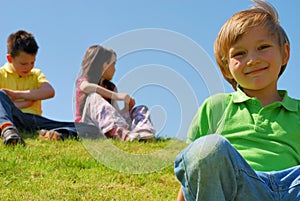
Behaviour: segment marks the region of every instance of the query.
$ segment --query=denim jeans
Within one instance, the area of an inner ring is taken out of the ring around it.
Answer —
[[[24,113],[18,108],[17,108],[4,91],[0,90],[0,125],[1,125],[6,122],[10,122],[19,130],[30,131],[34,131],[42,129],[46,129],[49,130],[53,129],[63,131],[76,132],[76,130],[75,126],[73,122],[62,122],[49,119],[38,115],[26,113]]]
[[[186,201],[198,200],[205,201],[228,201],[232,200],[243,201],[300,201],[300,165],[282,171],[264,172],[254,171],[232,145],[225,138],[220,135],[213,134],[199,138],[187,147],[176,157],[174,165],[175,175],[181,184],[183,193]]]

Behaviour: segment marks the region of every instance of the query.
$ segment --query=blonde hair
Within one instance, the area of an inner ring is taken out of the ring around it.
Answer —
[[[268,27],[270,34],[276,38],[281,49],[282,54],[284,54],[284,50],[285,44],[289,44],[289,40],[283,28],[280,26],[278,13],[275,8],[271,5],[261,0],[253,0],[256,4],[251,8],[237,13],[227,20],[220,30],[216,38],[214,45],[214,52],[216,61],[220,68],[224,78],[230,83],[236,91],[237,82],[233,79],[226,78],[226,72],[228,72],[228,61],[229,51],[230,47],[236,43],[246,32],[255,27]],[[286,67],[284,64],[281,69],[279,76],[282,74]]]

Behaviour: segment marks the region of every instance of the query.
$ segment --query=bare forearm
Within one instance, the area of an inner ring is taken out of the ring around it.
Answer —
[[[99,94],[103,97],[108,98],[115,100],[125,100],[126,96],[126,94],[118,93],[115,92],[107,89],[103,87],[96,84],[87,82],[83,82],[80,87],[80,89],[86,93],[97,93]]]
[[[185,201],[182,190],[182,189],[181,187],[178,193],[177,201]]]
[[[131,110],[135,104],[135,100],[127,94],[125,93],[118,93],[114,91],[109,90],[103,87],[93,83],[89,83],[88,81],[83,81],[80,86],[80,90],[81,90],[86,93],[97,93],[101,95],[102,97],[111,99],[117,101],[124,101],[124,107],[121,111],[118,106],[115,108],[121,113],[127,112]]]
[[[16,91],[17,95],[18,93],[17,97],[19,97],[16,99],[31,100],[43,100],[51,98],[55,96],[54,90],[52,91],[53,90],[40,89],[36,89],[38,90],[34,90]]]
[[[6,92],[9,97],[14,101],[18,100],[21,101],[28,101],[26,100],[32,101],[39,100],[43,100],[54,97],[55,93],[54,89],[52,87],[49,83],[42,83],[39,89],[29,90],[19,90],[3,89],[2,90]]]
[[[32,106],[34,103],[34,101],[17,101],[19,102],[14,102],[17,108],[18,107],[20,109],[26,108]]]

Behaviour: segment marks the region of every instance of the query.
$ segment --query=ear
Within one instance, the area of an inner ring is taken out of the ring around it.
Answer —
[[[8,62],[11,63],[12,62],[12,58],[11,54],[7,54],[6,57]]]
[[[282,58],[282,65],[286,65],[288,63],[290,56],[290,46],[287,42],[286,44],[285,42],[284,47]]]

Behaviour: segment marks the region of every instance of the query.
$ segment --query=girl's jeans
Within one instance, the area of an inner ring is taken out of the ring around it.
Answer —
[[[187,201],[197,200],[202,201],[229,201],[233,200],[242,201],[300,201],[300,165],[295,167],[280,171],[268,172],[260,172],[254,171],[231,144],[225,138],[220,135],[213,134],[199,138],[182,151],[175,159],[174,168],[177,179],[180,181],[185,199]]]
[[[46,129],[48,130],[55,129],[59,129],[73,132],[77,132],[75,126],[73,122],[62,122],[49,119],[46,118],[38,115],[26,113],[24,113],[14,105],[14,104],[4,91],[0,90],[0,126],[4,123],[11,122],[17,129],[27,131],[34,131],[42,129]]]

